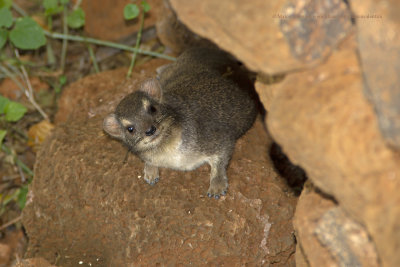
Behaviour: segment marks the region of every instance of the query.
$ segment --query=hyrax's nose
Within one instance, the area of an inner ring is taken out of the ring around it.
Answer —
[[[146,136],[150,136],[153,135],[156,131],[157,130],[155,126],[152,125],[149,129],[145,132]]]

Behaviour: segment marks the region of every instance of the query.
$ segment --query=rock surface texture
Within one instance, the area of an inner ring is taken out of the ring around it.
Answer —
[[[372,103],[376,111],[380,128],[387,143],[400,151],[400,92],[399,88],[400,82],[400,19],[400,4],[396,1],[366,1],[352,0],[351,5],[354,12],[358,17],[357,22],[357,35],[358,39],[361,65],[363,70],[364,84],[364,88],[365,92]]]
[[[86,78],[68,88],[63,96],[58,125],[39,153],[35,173],[35,178],[30,188],[29,200],[25,209],[23,221],[30,239],[27,257],[44,257],[52,264],[64,266],[78,266],[78,263],[95,266],[153,266],[158,264],[176,266],[181,265],[219,265],[234,266],[245,265],[294,266],[295,243],[292,222],[296,198],[284,181],[275,171],[267,153],[271,140],[264,130],[261,120],[257,120],[253,128],[237,142],[235,153],[228,169],[230,184],[228,195],[219,201],[206,197],[209,178],[209,169],[206,165],[192,172],[180,172],[162,169],[160,182],[151,187],[143,179],[143,163],[133,155],[129,155],[125,164],[126,150],[120,142],[110,139],[102,130],[102,121],[105,115],[113,110],[117,102],[129,91],[133,91],[139,81],[155,73],[155,68],[165,62],[153,61],[137,70],[130,82],[119,78],[127,70],[119,70]],[[122,83],[118,86],[111,76],[116,78]],[[80,100],[80,96],[87,96],[86,100]],[[66,111],[66,106],[75,108]]]
[[[380,266],[374,244],[369,237],[366,229],[347,216],[345,212],[332,200],[322,196],[313,189],[306,186],[301,195],[296,210],[296,216],[294,222],[295,229],[298,242],[296,252],[296,267],[315,266],[372,266],[370,267]]]
[[[156,25],[157,35],[161,42],[170,49],[171,49],[174,54],[178,55],[187,49],[194,46],[208,46],[206,47],[215,46],[209,40],[202,38],[188,29],[188,27],[181,22],[177,17],[175,12],[172,8],[170,4],[169,0],[163,0],[158,15],[158,19]]]
[[[341,207],[352,218],[365,226],[376,246],[380,259],[385,266],[396,266],[400,261],[398,250],[400,246],[400,232],[396,231],[400,226],[400,196],[397,191],[400,186],[400,156],[387,146],[379,130],[377,118],[372,107],[363,94],[362,74],[358,64],[355,41],[351,37],[323,66],[289,75],[274,89],[276,93],[269,110],[268,125],[272,135],[293,162],[302,166],[306,171],[309,177],[317,187],[337,200]]]
[[[285,1],[281,0],[265,1],[232,1],[194,0],[189,3],[184,0],[170,0],[171,4],[175,10],[180,20],[196,33],[203,37],[210,39],[223,49],[229,51],[254,71],[270,74],[276,74],[314,65],[324,59],[346,35],[352,28],[347,7],[342,0],[324,1],[307,0],[303,1]],[[322,20],[313,16],[323,16],[328,14],[337,16],[342,19],[332,20]]]

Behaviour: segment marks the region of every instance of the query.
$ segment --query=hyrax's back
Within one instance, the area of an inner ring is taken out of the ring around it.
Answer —
[[[167,67],[158,76],[163,90],[163,102],[171,107],[179,114],[182,125],[184,139],[189,140],[195,139],[202,151],[211,151],[222,145],[230,144],[248,130],[253,123],[257,113],[256,102],[252,85],[240,69],[238,64],[227,54],[219,50],[207,48],[194,48],[188,50],[181,55],[176,62]]]

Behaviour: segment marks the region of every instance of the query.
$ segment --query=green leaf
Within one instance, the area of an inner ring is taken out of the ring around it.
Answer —
[[[0,29],[0,49],[4,46],[7,40],[8,35],[8,31],[5,29]]]
[[[67,5],[69,2],[69,0],[60,0],[60,3],[63,5]]]
[[[4,27],[8,28],[12,25],[13,21],[13,19],[11,11],[6,7],[4,7],[0,9],[0,27]]]
[[[124,8],[124,17],[126,20],[130,20],[135,18],[139,15],[140,11],[137,5],[135,4],[127,4]]]
[[[67,81],[67,77],[64,75],[63,75],[59,77],[59,82],[61,86],[65,85]]]
[[[46,9],[49,9],[56,8],[58,5],[58,0],[43,0],[43,5],[46,11]]]
[[[59,77],[59,80],[58,85],[57,83],[54,87],[56,93],[58,94],[60,93],[62,88],[67,82],[67,77],[64,75],[63,75]]]
[[[13,101],[10,101],[5,107],[5,111],[6,117],[5,115],[6,120],[11,122],[15,122],[22,118],[23,117],[27,110],[27,108],[21,104]]]
[[[5,113],[5,108],[8,103],[11,102],[9,99],[0,95],[0,115]]]
[[[0,147],[2,143],[7,132],[6,130],[0,130]]]
[[[68,15],[67,18],[67,23],[70,28],[76,29],[82,27],[85,23],[85,13],[82,8],[79,7]]]
[[[43,0],[43,5],[45,9],[45,15],[48,16],[54,15],[59,13],[63,10],[63,6],[60,6],[58,0]]]
[[[32,49],[36,49],[42,46],[46,43],[46,39],[43,30],[32,18],[28,17],[20,18],[16,21],[16,25],[10,32],[9,36],[12,43],[18,48],[28,50]]]
[[[6,7],[9,8],[12,6],[12,0],[0,0],[0,8]]]
[[[26,201],[28,190],[28,185],[23,185],[19,190],[17,198],[17,203],[21,210],[25,207]]]
[[[141,5],[143,9],[143,10],[146,14],[149,10],[150,12],[151,7],[147,1],[145,0],[143,0],[141,3]]]

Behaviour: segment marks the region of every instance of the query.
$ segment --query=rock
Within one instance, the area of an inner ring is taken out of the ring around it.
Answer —
[[[363,71],[365,93],[373,104],[378,117],[379,125],[383,135],[388,144],[395,148],[400,149],[400,92],[399,88],[400,82],[400,32],[400,6],[398,2],[387,0],[378,2],[372,1],[351,0],[351,5],[357,18],[357,34],[359,47],[360,59]]]
[[[51,264],[46,260],[42,258],[31,258],[27,259],[24,259],[17,263],[14,267],[56,267],[56,265],[53,265]]]
[[[197,35],[192,32],[182,23],[178,19],[175,13],[170,5],[169,0],[163,0],[162,6],[157,18],[156,28],[158,37],[162,43],[166,46],[171,49],[174,54],[178,55],[187,49],[194,46],[208,46],[206,47],[214,46],[211,42]]]
[[[103,266],[145,266],[161,264],[175,265],[245,265],[294,266],[294,253],[295,245],[292,222],[296,198],[284,181],[276,172],[268,156],[268,148],[272,142],[259,119],[253,128],[237,142],[235,152],[228,171],[230,181],[229,194],[218,201],[205,196],[209,179],[209,168],[205,165],[192,172],[179,172],[162,168],[160,182],[150,187],[143,179],[143,163],[131,154],[124,163],[126,150],[120,142],[111,139],[102,132],[102,120],[107,113],[114,109],[121,96],[131,90],[148,75],[153,74],[159,62],[152,61],[138,69],[130,82],[119,79],[126,70],[116,71],[86,78],[68,88],[63,96],[61,113],[67,116],[57,116],[61,121],[39,151],[35,168],[35,178],[31,184],[27,204],[23,212],[23,222],[30,241],[26,257],[42,257],[53,263],[57,257],[61,266],[76,266],[80,261],[84,264],[97,264]]]
[[[11,257],[12,253],[12,248],[7,244],[0,243],[0,265],[2,266],[6,266],[10,264]]]
[[[377,252],[366,231],[362,226],[350,219],[336,203],[320,194],[313,189],[306,188],[301,195],[296,210],[294,225],[298,239],[298,248],[296,252],[296,266],[379,266]],[[306,256],[307,260],[303,260]],[[307,255],[304,257],[300,256]]]
[[[12,100],[22,101],[28,101],[25,95],[21,89],[16,83],[9,78],[5,78],[1,81],[0,86],[0,94],[3,96],[8,98]],[[30,79],[31,85],[35,93],[39,93],[42,91],[47,91],[49,90],[49,86],[48,84],[43,82],[37,77],[31,77]]]
[[[321,244],[315,235],[315,229],[318,222],[321,217],[326,211],[335,207],[335,203],[331,200],[324,198],[306,185],[305,189],[303,190],[298,203],[293,224],[296,232],[296,236],[298,244],[296,251],[296,266],[305,266],[309,267],[314,266],[339,266],[332,256],[327,248]]]
[[[27,244],[27,240],[23,230],[20,225],[15,227],[11,226],[2,229],[0,248],[0,266],[14,266],[15,261],[17,261],[22,258],[26,250]],[[9,216],[10,212],[8,209],[4,215],[3,213],[3,220]]]
[[[126,37],[138,31],[140,26],[139,19],[128,21],[124,20],[123,12],[125,5],[132,2],[129,0],[116,0],[112,1],[102,0],[87,0],[82,2],[81,6],[85,13],[85,24],[84,28],[88,35],[92,37],[104,40],[117,41]],[[151,7],[151,10],[146,15],[144,23],[144,28],[153,27],[156,22],[156,16],[158,9],[162,4],[161,0],[147,0]]]
[[[285,1],[281,0],[267,1],[229,1],[197,0],[189,2],[182,0],[171,0],[171,4],[179,19],[193,31],[203,37],[210,39],[220,47],[232,53],[248,67],[254,71],[272,74],[287,72],[315,65],[320,62],[335,49],[337,45],[352,29],[349,10],[343,1],[337,0],[316,1],[312,0],[300,1]],[[320,19],[313,16],[337,16],[337,19]]]
[[[348,218],[340,207],[336,207],[325,212],[317,223],[314,233],[317,237],[320,243],[328,249],[330,253],[339,265],[340,266],[380,266],[374,245],[370,240],[367,232],[361,225]]]
[[[275,94],[276,94],[275,85],[283,80],[285,76],[283,75],[272,76],[268,75],[258,74],[256,78],[255,84],[254,86],[256,91],[263,106],[266,110],[269,110],[270,106],[271,103],[274,98]]]
[[[300,246],[298,242],[296,246],[296,250],[295,257],[296,267],[307,267],[309,266],[309,262],[308,264],[306,257],[303,252],[301,247]]]
[[[281,146],[292,162],[303,167],[314,184],[324,192],[334,197],[349,217],[365,226],[375,244],[383,266],[400,266],[400,255],[398,251],[400,244],[400,232],[396,230],[400,228],[400,195],[398,191],[400,184],[400,155],[387,147],[379,131],[377,119],[373,109],[363,96],[362,74],[358,63],[355,38],[349,38],[324,64],[316,68],[287,75],[282,83],[277,84],[276,93],[268,111],[268,127],[273,137]]]

